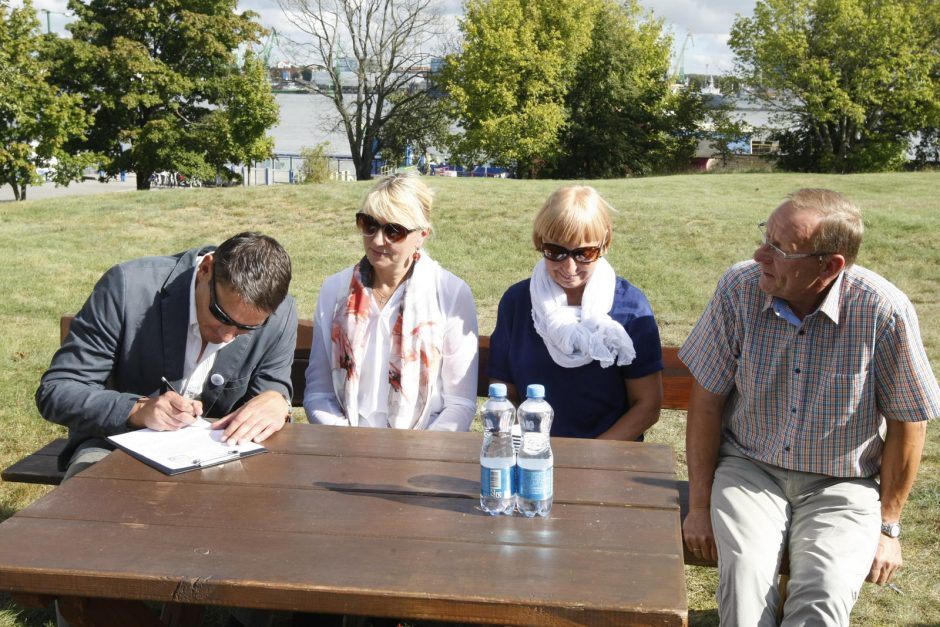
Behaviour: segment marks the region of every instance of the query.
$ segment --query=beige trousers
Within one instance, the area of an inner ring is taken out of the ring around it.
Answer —
[[[775,626],[780,598],[777,575],[784,552],[788,550],[790,575],[782,625],[819,626],[848,626],[850,613],[872,564],[880,535],[880,504],[878,483],[872,479],[847,479],[787,470],[747,458],[728,443],[723,443],[713,485],[711,515],[719,556],[720,581],[717,593],[721,623],[725,627]]]

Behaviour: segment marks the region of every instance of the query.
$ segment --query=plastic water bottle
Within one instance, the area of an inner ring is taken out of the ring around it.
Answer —
[[[532,384],[527,387],[527,399],[519,406],[517,414],[522,430],[522,443],[517,456],[518,489],[517,506],[520,512],[527,517],[546,516],[550,513],[553,501],[553,455],[550,444],[549,435],[554,411],[544,398],[545,394],[544,385]]]
[[[515,505],[514,492],[515,456],[510,433],[515,412],[514,406],[507,398],[507,389],[505,384],[496,383],[489,385],[489,397],[482,407],[480,417],[485,432],[480,456],[481,472],[480,501],[481,508],[492,515],[506,514],[511,515]]]

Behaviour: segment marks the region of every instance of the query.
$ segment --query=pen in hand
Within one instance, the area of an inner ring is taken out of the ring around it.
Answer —
[[[175,386],[164,376],[161,376],[161,380],[163,383],[171,391],[182,397],[187,398],[177,390]],[[199,417],[200,413],[193,412],[193,417]]]

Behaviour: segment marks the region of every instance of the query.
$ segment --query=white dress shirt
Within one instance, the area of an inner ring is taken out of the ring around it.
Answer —
[[[199,266],[205,256],[197,256],[190,288],[190,305],[189,320],[183,369],[183,378],[180,390],[183,396],[193,399],[201,398],[202,391],[214,364],[216,353],[231,342],[217,343],[207,343],[204,350],[202,346],[203,341],[198,323],[195,294],[195,284]]]

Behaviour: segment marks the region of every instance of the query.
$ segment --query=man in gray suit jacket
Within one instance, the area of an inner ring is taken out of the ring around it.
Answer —
[[[225,429],[223,439],[234,442],[261,441],[282,428],[291,411],[291,369],[296,340],[297,317],[293,298],[287,295],[292,272],[286,251],[272,238],[255,233],[240,233],[216,247],[209,246],[166,257],[149,257],[121,263],[105,273],[73,321],[69,335],[52,360],[36,392],[36,403],[44,418],[69,427],[69,444],[58,461],[69,477],[103,457],[113,448],[105,437],[135,429],[175,430],[191,423],[200,415],[219,419],[212,428]]]

